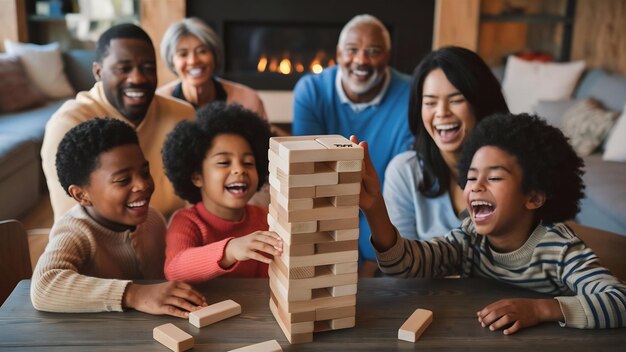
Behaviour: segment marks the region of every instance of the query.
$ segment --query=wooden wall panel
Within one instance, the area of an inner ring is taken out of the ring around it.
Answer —
[[[140,20],[142,28],[149,34],[154,44],[157,55],[157,71],[159,86],[174,80],[176,77],[167,67],[165,63],[161,60],[159,52],[160,52],[159,46],[164,33],[171,24],[181,19],[185,18],[186,8],[185,0],[140,0]]]
[[[467,48],[476,51],[478,42],[478,31],[480,4],[480,0],[469,0],[465,1],[449,0],[437,0],[435,6],[435,14],[433,36],[433,49],[437,49],[443,46],[451,45],[455,45]]]
[[[599,67],[626,75],[626,0],[578,0],[574,28],[571,60],[585,60],[589,67]]]
[[[0,0],[0,23],[3,25],[0,25],[0,51],[4,51],[4,40],[7,39],[17,41],[28,42],[26,17],[25,0]]]

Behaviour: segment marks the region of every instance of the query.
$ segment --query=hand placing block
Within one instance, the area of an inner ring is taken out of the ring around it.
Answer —
[[[398,331],[398,339],[411,342],[416,342],[416,341],[430,324],[432,322],[433,316],[432,311],[421,309],[416,309],[412,315],[408,318]]]
[[[170,323],[166,324],[153,328],[153,338],[159,342],[173,351],[177,352],[181,351],[185,351],[194,347],[194,340],[192,336]]]
[[[241,314],[241,306],[237,303],[231,300],[224,300],[226,301],[219,302],[195,311],[189,313],[189,322],[193,325],[199,328],[209,325],[236,315]]]
[[[281,352],[283,351],[279,343],[275,340],[270,340],[264,342],[246,346],[233,350],[228,352]]]

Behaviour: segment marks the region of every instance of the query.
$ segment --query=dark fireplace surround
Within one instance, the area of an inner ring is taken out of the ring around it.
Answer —
[[[431,50],[433,30],[434,0],[290,0],[187,0],[187,16],[199,17],[208,23],[223,39],[226,58],[222,77],[245,84],[255,89],[278,90],[291,90],[301,75],[335,64],[336,46],[339,33],[344,24],[357,14],[367,13],[375,16],[383,22],[390,32],[392,44],[391,66],[409,75],[421,58]]]

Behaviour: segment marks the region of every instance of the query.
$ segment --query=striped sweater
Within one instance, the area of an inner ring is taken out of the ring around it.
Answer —
[[[555,296],[560,305],[565,321],[560,322],[561,326],[580,328],[605,328],[626,326],[626,287],[605,268],[599,264],[597,256],[565,224],[541,225],[537,226],[523,246],[515,251],[507,253],[499,253],[491,250],[486,237],[477,234],[470,218],[466,218],[460,227],[451,231],[443,237],[438,237],[428,241],[410,240],[402,237],[396,232],[397,241],[393,247],[384,252],[376,252],[380,269],[388,275],[402,277],[441,277],[459,274],[463,277],[484,277]]]
[[[30,295],[33,306],[39,310],[57,312],[82,312],[123,311],[122,303],[123,295],[128,284],[134,279],[163,279],[165,220],[157,210],[150,208],[148,218],[133,231],[115,232],[101,225],[92,219],[80,205],[76,205],[53,225],[49,237],[49,242],[33,273]]]

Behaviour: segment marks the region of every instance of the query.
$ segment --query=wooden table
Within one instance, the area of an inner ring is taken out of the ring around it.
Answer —
[[[626,329],[584,330],[559,327],[557,323],[546,323],[508,336],[481,327],[477,321],[475,312],[492,302],[505,297],[543,297],[539,294],[487,280],[477,279],[422,279],[408,280],[387,278],[361,279],[358,286],[356,321],[356,328],[317,333],[312,343],[290,345],[272,316],[268,307],[269,295],[267,279],[216,279],[199,288],[211,303],[230,298],[241,304],[243,314],[200,329],[196,328],[184,320],[167,316],[155,316],[133,311],[118,313],[65,314],[38,312],[32,306],[29,296],[30,280],[21,281],[0,309],[0,349],[31,351],[168,351],[152,338],[152,328],[165,323],[172,323],[194,336],[196,343],[194,351],[224,351],[276,338],[285,351],[405,351],[412,350],[431,351],[440,350],[455,351],[466,350],[506,352],[513,351],[618,351],[626,346]],[[434,311],[433,323],[415,344],[397,340],[397,330],[417,307]]]

